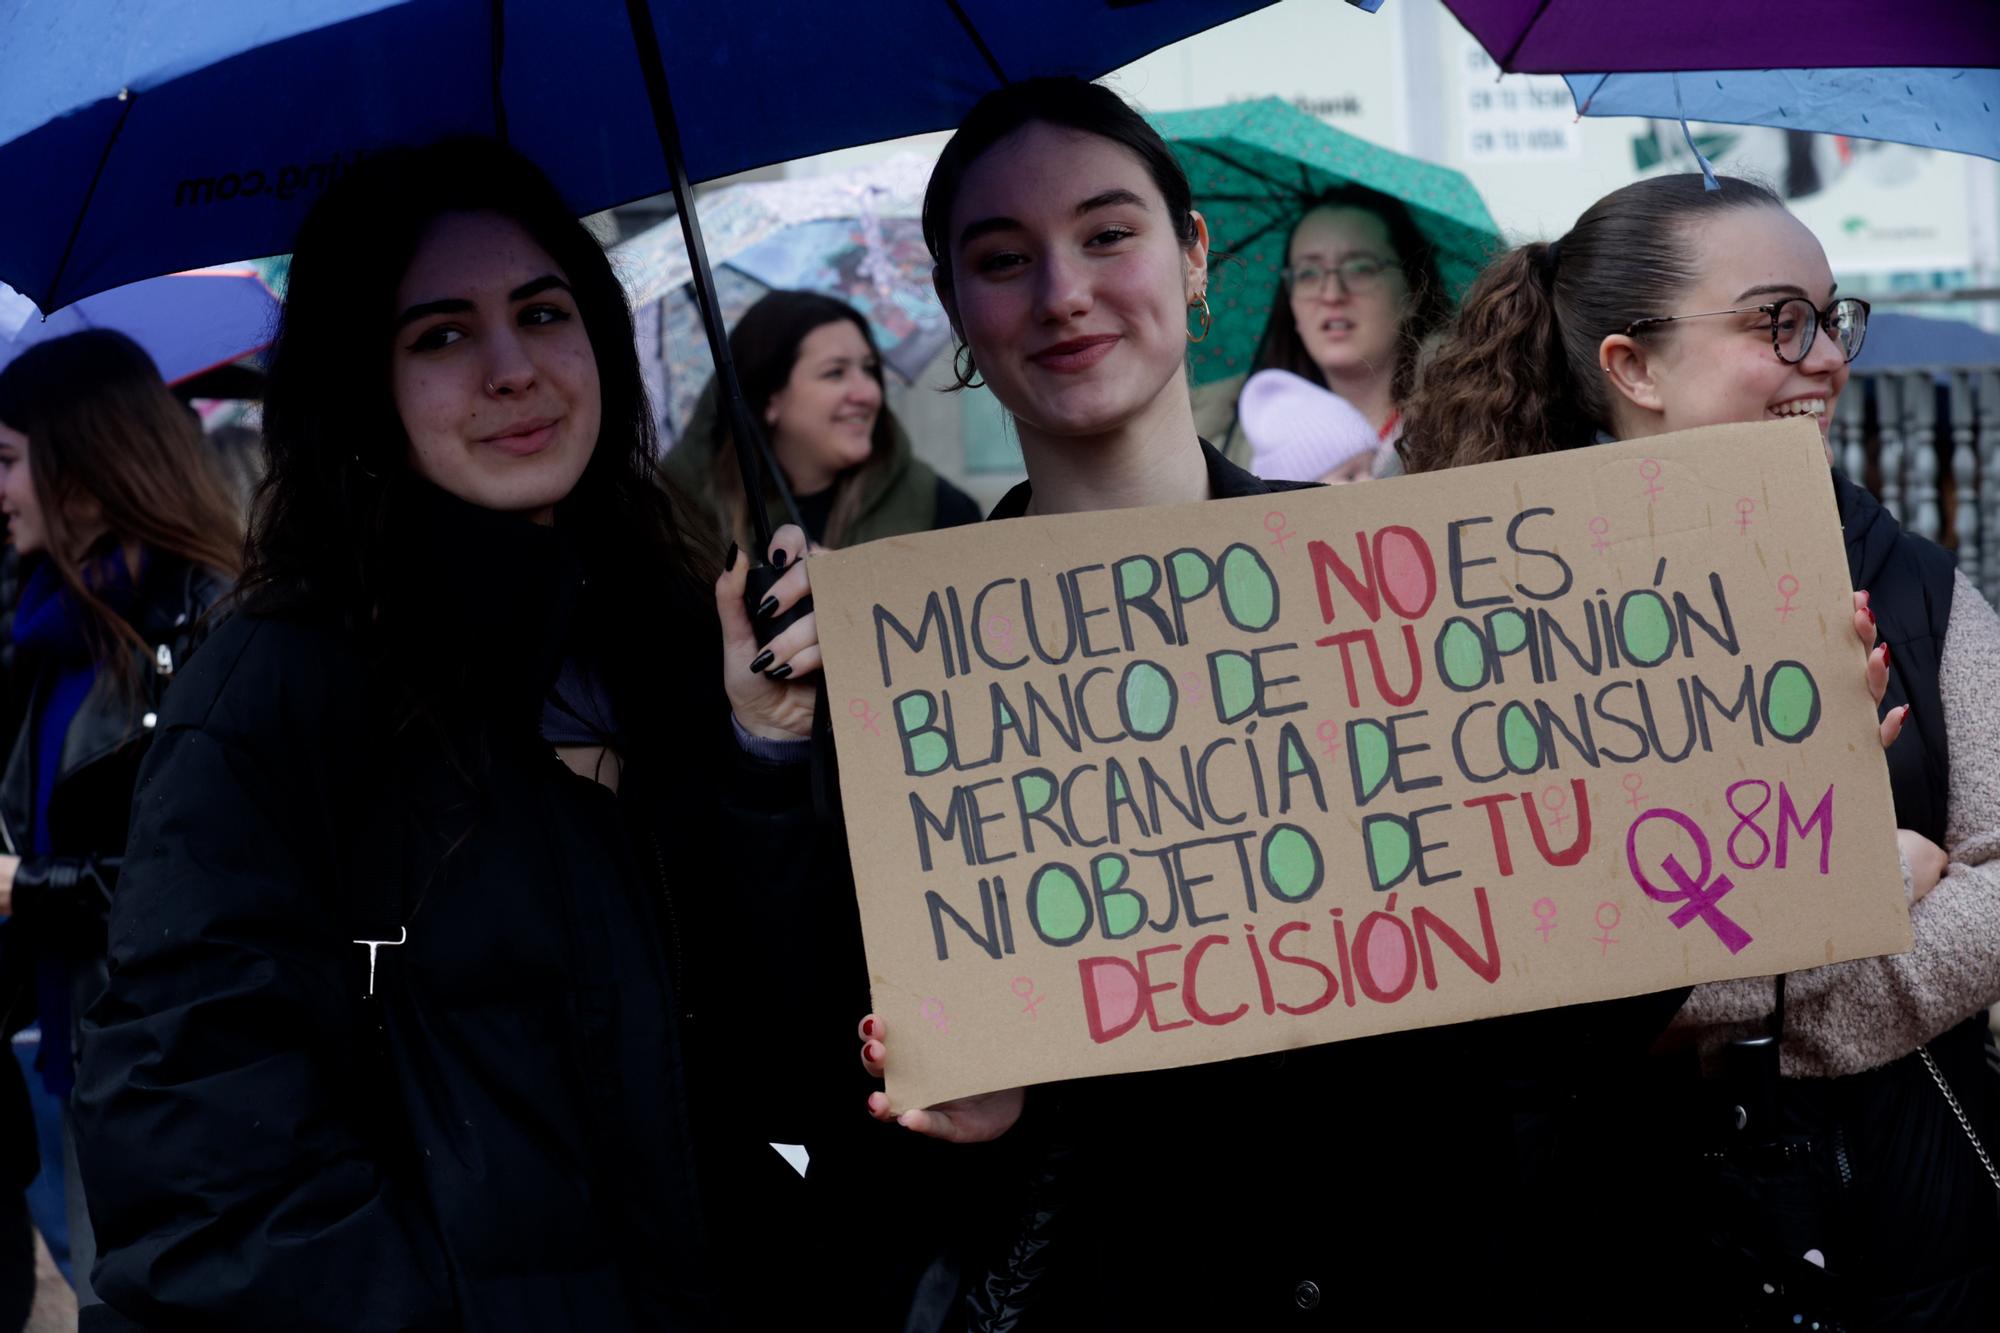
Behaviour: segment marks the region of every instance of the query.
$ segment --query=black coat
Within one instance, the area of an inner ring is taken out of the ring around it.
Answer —
[[[717,686],[684,700],[673,744],[634,742],[617,795],[567,770],[537,733],[540,705],[559,663],[599,617],[559,534],[437,498],[442,534],[419,577],[432,618],[402,645],[436,657],[402,667],[453,683],[429,720],[397,727],[354,635],[312,616],[241,614],[217,633],[176,687],[140,782],[128,859],[112,917],[110,990],[88,1018],[78,1099],[86,1180],[100,1248],[96,1291],[119,1311],[85,1327],[305,1333],[563,1333],[723,1327],[758,1308],[746,1284],[784,1278],[798,1180],[765,1141],[814,1142],[816,1130],[788,1120],[794,976],[815,942],[798,938],[806,769],[752,760],[735,745]],[[685,664],[660,663],[659,681],[714,679],[720,643],[700,588],[665,610],[683,617]]]
[[[1861,1330],[1973,1331],[2000,1325],[2000,1214],[1994,1187],[1922,1061],[1914,1054],[1857,1075],[1831,1080],[1787,1080],[1784,1089],[1793,1131],[1838,1143],[1844,1185],[1834,1199],[1835,1243],[1849,1279],[1846,1309]],[[1853,587],[1868,591],[1880,638],[1891,647],[1890,677],[1882,708],[1912,707],[1905,732],[1886,754],[1898,823],[1944,845],[1949,794],[1949,747],[1939,680],[1954,591],[1955,557],[1935,544],[1906,532],[1872,495],[1836,472],[1834,480]],[[1980,1010],[1929,1043],[1931,1054],[1988,1146],[2000,1141],[2000,1088],[1986,1060],[1986,1014]]]
[[[1042,1161],[1016,1192],[1017,1226],[971,1286],[967,1318],[973,1329],[1166,1328],[1600,1328],[1614,1325],[1594,1293],[1629,1273],[1628,1233],[1603,1210],[1618,1203],[1616,1106],[1630,1073],[1685,999],[1685,990],[1355,1040],[1215,1064],[1120,1075],[1032,1089],[1021,1131],[1037,1139]],[[1296,489],[1299,484],[1259,480],[1204,444],[1212,496],[1227,498]],[[1024,483],[1001,501],[994,519],[1023,514],[1030,493]]]
[[[9,854],[23,855],[12,886],[12,914],[0,959],[0,994],[5,996],[0,1030],[9,1036],[36,1018],[36,965],[44,959],[65,963],[71,974],[70,1046],[76,1051],[76,1024],[103,987],[106,920],[125,845],[133,790],[167,686],[206,628],[206,615],[229,591],[227,578],[169,555],[148,553],[127,619],[147,645],[130,649],[137,697],[128,698],[110,671],[100,671],[65,732],[57,772],[49,776],[48,823],[53,852],[25,855],[35,806],[35,731],[55,669],[28,648],[13,647],[13,665],[21,679],[22,714],[14,745],[0,781],[0,839]],[[35,1174],[34,1133],[23,1090],[0,1089],[0,1119],[6,1122],[5,1178],[23,1183]],[[0,1069],[0,1083],[13,1084],[14,1074]]]

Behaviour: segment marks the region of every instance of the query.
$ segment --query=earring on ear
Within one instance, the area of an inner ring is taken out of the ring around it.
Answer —
[[[953,354],[953,367],[955,381],[960,388],[977,388],[984,387],[984,381],[979,376],[969,345],[961,343]]]
[[[1212,328],[1213,316],[1205,292],[1197,294],[1193,301],[1189,303],[1189,310],[1196,311],[1200,326],[1199,333],[1188,332],[1188,342],[1197,344],[1205,340]]]

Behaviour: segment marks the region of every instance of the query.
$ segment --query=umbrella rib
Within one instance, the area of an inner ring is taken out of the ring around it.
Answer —
[[[1499,63],[1503,72],[1512,72],[1512,65],[1525,41],[1540,21],[1550,6],[1553,0],[1539,0],[1535,13],[1520,30]]]
[[[1254,180],[1264,183],[1276,191],[1288,194],[1293,193],[1284,182],[1204,143],[1192,140],[1181,140],[1181,144],[1192,151],[1203,153]]]
[[[59,261],[41,305],[44,315],[51,310],[96,191],[108,164],[108,160],[136,101],[136,95],[128,89],[121,89],[119,99],[124,105],[118,120],[107,139]]]
[[[996,57],[958,0],[945,0],[946,4],[995,78],[1003,85],[1010,82]]]
[[[491,50],[490,71],[490,95],[495,137],[505,144],[509,139],[508,126],[502,79],[506,44],[505,15],[505,0],[489,0]]]
[[[1283,219],[1275,216],[1265,220],[1261,225],[1233,242],[1234,250],[1240,253],[1269,233],[1275,230]]]

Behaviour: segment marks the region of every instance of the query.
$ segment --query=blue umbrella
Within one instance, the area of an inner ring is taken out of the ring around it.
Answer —
[[[984,91],[1031,74],[1098,75],[1169,43],[1274,0],[881,0],[862,11],[817,0],[277,0],[232,5],[197,0],[69,0],[61,6],[17,8],[0,33],[0,180],[36,182],[32,198],[11,198],[0,238],[0,276],[48,310],[141,277],[230,258],[284,252],[316,194],[371,150],[471,131],[502,137],[542,165],[579,214],[673,189],[687,235],[697,296],[737,438],[757,439],[757,426],[742,404],[714,286],[690,202],[690,182],[816,152],[951,126]],[[756,449],[738,449],[749,493],[761,493]]]
[[[168,384],[180,383],[263,350],[274,336],[279,310],[279,300],[256,272],[247,268],[200,271],[149,279],[88,297],[44,319],[32,303],[9,288],[0,287],[0,367],[36,343],[90,328],[112,328],[132,338],[147,352]]]
[[[1006,80],[1051,73],[1095,77],[1157,47],[1273,2],[1269,0],[879,0],[865,7],[801,0],[283,0],[217,4],[204,0],[68,0],[56,6],[9,6],[0,39],[0,180],[35,183],[32,191],[11,191],[0,239],[0,276],[49,311],[88,294],[159,273],[285,251],[312,200],[350,164],[382,147],[474,131],[502,136],[543,166],[579,214],[663,192],[673,184],[656,131],[677,128],[686,177],[701,180],[840,147],[953,126],[977,97]]]
[[[1870,319],[1863,347],[1852,366],[1858,372],[1917,367],[2000,368],[2000,336],[1961,320],[1891,313],[1878,311]]]
[[[1902,143],[2000,159],[2000,70],[1916,68],[1793,68],[1738,71],[1568,74],[1564,76],[1581,116],[1627,116],[1764,126]]]

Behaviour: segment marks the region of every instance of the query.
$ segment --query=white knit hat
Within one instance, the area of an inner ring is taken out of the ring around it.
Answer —
[[[1379,446],[1378,433],[1352,404],[1329,390],[1284,370],[1268,369],[1251,376],[1242,388],[1238,403],[1239,421],[1254,451],[1250,471],[1266,480],[1315,481],[1362,453],[1373,453]]]

